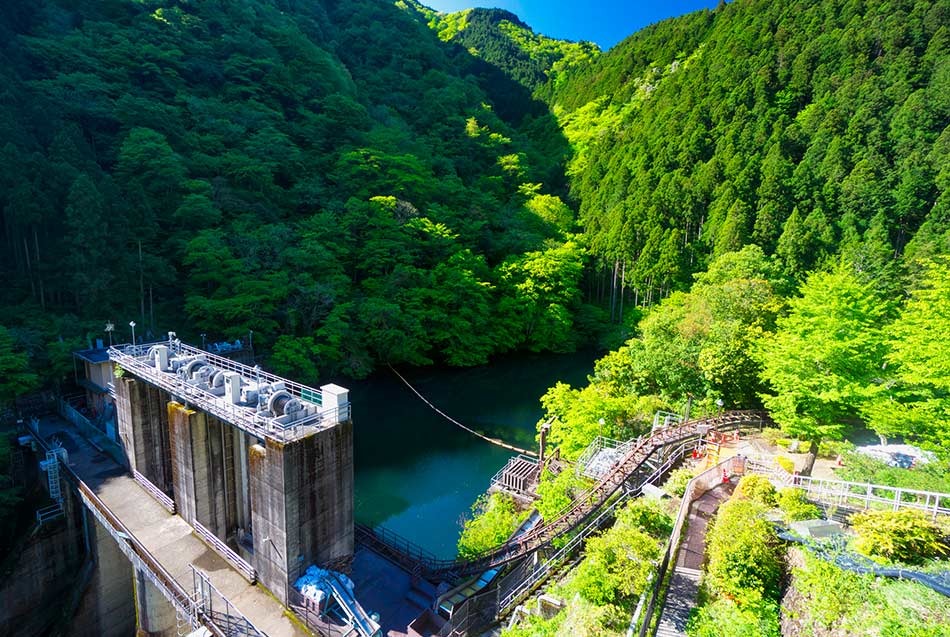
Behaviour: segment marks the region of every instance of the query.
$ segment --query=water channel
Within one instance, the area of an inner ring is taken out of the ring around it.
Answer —
[[[469,435],[437,414],[421,401],[387,368],[365,381],[341,381],[349,390],[353,407],[355,470],[355,514],[358,522],[374,526],[382,525],[441,557],[454,558],[461,517],[467,513],[476,497],[487,489],[491,478],[513,453]],[[523,448],[536,449],[535,428],[543,414],[539,399],[549,387],[562,380],[576,387],[584,385],[598,353],[591,351],[565,355],[521,355],[509,357],[484,367],[465,369],[425,369],[402,372],[409,382],[445,413],[474,429]]]

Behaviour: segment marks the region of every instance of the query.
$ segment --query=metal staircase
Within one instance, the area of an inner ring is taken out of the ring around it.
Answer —
[[[48,487],[50,498],[54,503],[46,507],[37,510],[36,515],[37,521],[40,525],[56,519],[64,515],[63,496],[60,477],[60,462],[67,462],[67,455],[66,450],[59,446],[46,451],[46,460],[40,461],[40,468],[47,473]]]

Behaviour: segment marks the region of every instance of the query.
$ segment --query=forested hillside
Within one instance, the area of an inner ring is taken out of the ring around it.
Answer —
[[[121,326],[135,318],[141,335],[175,328],[186,338],[254,335],[276,370],[308,380],[328,371],[363,376],[381,362],[475,364],[510,349],[567,350],[589,339],[606,316],[621,320],[625,310],[654,305],[675,290],[683,291],[715,259],[755,242],[790,293],[813,269],[845,261],[880,294],[891,297],[920,279],[916,258],[945,254],[950,243],[950,66],[950,2],[740,1],[650,26],[604,54],[588,43],[564,43],[536,34],[513,14],[490,9],[441,15],[415,2],[247,0],[240,2],[16,0],[0,6],[0,148],[5,164],[0,190],[3,242],[0,324],[49,381],[69,371],[67,354],[111,319]],[[729,389],[730,395],[754,401],[759,385]]]
[[[593,252],[619,272],[640,297],[654,300],[685,284],[712,259],[752,242],[780,258],[785,271],[796,279],[844,252],[870,277],[885,275],[893,256],[905,253],[916,256],[945,252],[950,244],[950,61],[950,4],[945,1],[738,0],[717,8],[662,22],[636,34],[555,86],[552,104],[576,152],[570,165],[571,190]]]
[[[319,371],[364,375],[380,362],[475,364],[512,348],[570,350],[599,322],[594,308],[584,308],[579,290],[587,258],[574,233],[573,213],[560,199],[567,145],[542,104],[533,102],[526,89],[497,72],[489,78],[472,72],[486,63],[438,39],[412,9],[375,0],[329,1],[244,0],[235,2],[13,0],[0,5],[0,125],[2,238],[0,320],[50,380],[71,369],[67,351],[103,334],[104,321],[139,321],[138,336],[175,328],[185,338],[243,337],[249,330],[277,370],[314,381]]]
[[[443,41],[457,44],[532,91],[559,85],[569,77],[571,71],[600,56],[600,49],[591,42],[571,42],[549,38],[535,32],[515,15],[506,10],[475,8],[449,14],[436,13],[415,2],[409,0],[410,5],[420,12]]]

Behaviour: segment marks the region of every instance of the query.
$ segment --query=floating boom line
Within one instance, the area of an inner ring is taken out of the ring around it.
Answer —
[[[471,434],[478,437],[491,444],[519,453],[534,457],[537,457],[537,452],[517,447],[496,438],[492,438],[472,429],[448,415],[442,411],[427,399],[394,368],[390,365],[388,365],[391,371],[421,400],[433,410],[445,419]]]

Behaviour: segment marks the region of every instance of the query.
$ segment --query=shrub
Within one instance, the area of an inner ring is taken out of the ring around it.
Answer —
[[[773,526],[763,518],[767,506],[755,500],[731,499],[720,507],[711,529],[707,532],[707,580],[711,588],[720,595],[735,598],[742,597],[752,591],[758,592],[765,598],[774,598],[778,593],[783,564],[781,546]]]
[[[870,557],[899,561],[914,564],[930,558],[948,554],[948,547],[941,542],[942,535],[941,530],[923,512],[911,509],[902,509],[897,511],[870,511],[854,515],[851,520],[851,526],[857,536],[854,545],[856,550]]]
[[[677,497],[683,497],[688,483],[694,476],[693,470],[688,467],[682,467],[671,471],[662,488],[668,493]]]
[[[779,637],[779,618],[778,607],[775,603],[760,599],[739,604],[732,599],[721,599],[700,608],[688,623],[686,632],[689,637]]]
[[[545,470],[537,489],[539,499],[535,502],[535,506],[545,522],[550,522],[566,509],[573,501],[575,494],[586,486],[586,482],[584,478],[576,476],[575,471],[567,470],[555,475]]]
[[[849,441],[823,440],[819,446],[818,456],[827,459],[836,459],[838,455],[845,455],[854,451],[855,445]]]
[[[917,465],[912,469],[892,467],[881,461],[857,452],[845,454],[843,467],[836,472],[842,479],[857,482],[868,482],[882,485],[945,493],[950,492],[950,463],[946,460],[937,460]]]
[[[771,445],[776,445],[779,439],[783,438],[783,433],[781,429],[768,427],[762,430],[761,435],[766,442]]]
[[[795,469],[795,465],[793,461],[788,457],[779,455],[780,456],[776,456],[775,460],[779,467],[788,473],[794,473]]]
[[[804,492],[793,487],[782,488],[778,493],[776,500],[779,507],[783,512],[786,523],[803,520],[819,518],[821,515],[821,508],[805,499]]]
[[[776,491],[769,479],[762,475],[750,474],[742,477],[737,486],[734,493],[734,497],[740,499],[752,500],[763,504],[769,507],[776,505]]]
[[[615,527],[640,529],[657,539],[664,540],[672,533],[673,519],[668,512],[664,510],[660,502],[656,500],[641,498],[629,502],[618,513]]]
[[[622,512],[614,526],[604,534],[588,539],[585,545],[585,558],[576,569],[569,588],[578,593],[586,600],[599,605],[614,603],[634,595],[639,595],[646,587],[649,575],[653,570],[653,562],[660,557],[660,546],[658,541],[636,526],[634,515],[624,516]]]
[[[497,492],[487,496],[480,496],[472,506],[473,518],[465,522],[458,543],[459,556],[466,559],[471,558],[507,540],[525,516],[516,511],[514,500],[507,494]]]

